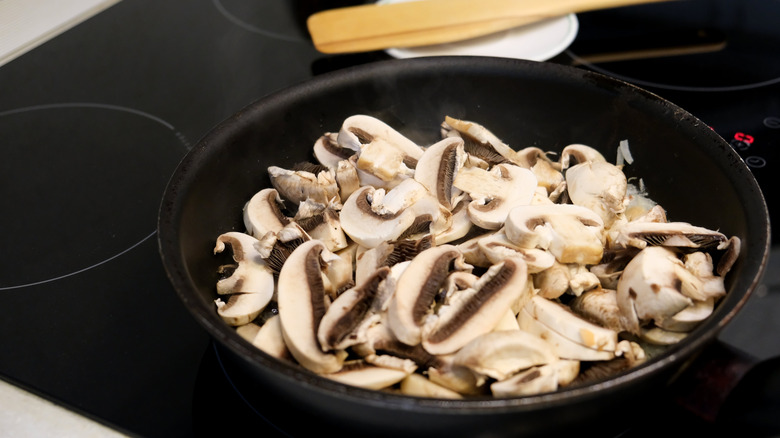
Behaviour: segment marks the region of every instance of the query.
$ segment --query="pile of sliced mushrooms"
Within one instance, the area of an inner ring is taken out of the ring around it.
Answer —
[[[658,349],[680,341],[709,314],[726,292],[723,280],[739,253],[740,239],[684,222],[668,221],[665,209],[648,197],[640,180],[628,180],[622,169],[633,161],[627,139],[615,145],[618,157],[614,165],[590,145],[571,144],[555,155],[535,147],[514,150],[479,123],[446,117],[441,126],[441,138],[431,145],[419,145],[379,119],[364,115],[346,117],[338,132],[326,132],[313,143],[313,160],[286,169],[274,166],[267,168],[273,187],[262,189],[247,202],[242,213],[246,231],[228,231],[218,237],[214,251],[233,258],[221,267],[216,306],[219,315],[245,339],[268,354],[344,384],[416,396],[441,398],[500,397],[536,394],[611,375],[644,362]]]

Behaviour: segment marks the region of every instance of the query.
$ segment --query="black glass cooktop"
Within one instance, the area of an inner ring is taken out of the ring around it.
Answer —
[[[127,433],[143,437],[185,437],[232,430],[224,424],[257,425],[265,436],[303,436],[306,431],[288,420],[306,413],[274,409],[241,391],[241,377],[222,362],[219,351],[181,305],[166,278],[158,255],[155,228],[159,201],[170,174],[188,149],[214,125],[257,98],[327,71],[389,58],[383,51],[351,55],[322,55],[312,47],[303,24],[306,16],[319,9],[344,5],[349,1],[125,0],[0,68],[0,235],[6,248],[0,260],[0,377]],[[550,61],[609,74],[641,86],[687,109],[728,140],[746,161],[764,189],[772,217],[777,217],[777,190],[771,186],[780,146],[780,33],[780,0],[714,1],[692,0],[580,14],[578,37],[569,49]],[[738,318],[724,331],[723,340],[761,358],[780,355],[772,314],[780,311],[774,258],[765,281]],[[614,435],[639,436],[639,430],[616,430]]]

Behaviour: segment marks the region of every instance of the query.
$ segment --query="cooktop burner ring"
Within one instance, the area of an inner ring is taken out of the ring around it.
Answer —
[[[7,144],[5,155],[9,159],[0,169],[5,177],[18,182],[12,191],[5,193],[0,204],[4,210],[14,212],[3,227],[4,239],[14,250],[19,264],[2,268],[0,291],[18,289],[57,281],[90,271],[123,256],[156,235],[157,194],[167,183],[167,174],[157,175],[154,169],[161,168],[168,172],[177,165],[184,152],[191,147],[185,137],[170,123],[157,116],[134,108],[94,102],[62,102],[27,106],[0,111],[0,134]]]
[[[300,36],[290,35],[261,28],[250,23],[234,14],[223,4],[223,0],[212,0],[214,7],[226,18],[231,22],[248,31],[254,33],[279,40],[298,43],[309,43],[308,40]]]
[[[640,79],[617,73],[609,69],[600,67],[581,58],[570,50],[566,50],[565,53],[574,60],[577,64],[588,68],[599,73],[603,74],[643,87],[654,88],[677,91],[690,92],[732,92],[749,90],[774,85],[780,83],[780,77],[756,82],[726,86],[695,86],[677,85],[648,80]]]

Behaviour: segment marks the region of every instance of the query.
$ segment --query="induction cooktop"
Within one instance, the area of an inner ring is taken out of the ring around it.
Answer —
[[[0,265],[0,377],[128,434],[141,437],[199,436],[256,425],[267,436],[304,436],[307,430],[293,420],[306,413],[277,409],[247,392],[240,373],[225,363],[219,349],[187,313],[168,282],[157,251],[156,220],[161,194],[178,162],[206,131],[245,105],[269,93],[329,71],[390,58],[385,52],[338,55],[322,55],[312,47],[303,22],[311,12],[358,1],[123,0],[0,67],[0,138],[3,153],[0,162],[0,235],[5,246]],[[579,33],[570,47],[550,61],[611,75],[650,90],[690,111],[732,144],[746,162],[764,190],[772,218],[777,217],[777,189],[771,185],[780,147],[780,28],[780,0],[717,1],[691,0],[579,14]],[[725,343],[761,360],[780,355],[774,312],[780,312],[777,259],[773,254],[765,281],[721,337]],[[613,436],[638,436],[655,428],[614,430]],[[701,424],[682,412],[678,418],[691,427]]]

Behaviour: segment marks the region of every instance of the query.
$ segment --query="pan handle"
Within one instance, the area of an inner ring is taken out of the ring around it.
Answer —
[[[717,340],[702,352],[672,385],[672,394],[676,404],[707,422],[726,425],[730,429],[740,429],[753,436],[777,436],[780,432],[780,356],[764,360],[760,360],[744,352]]]

